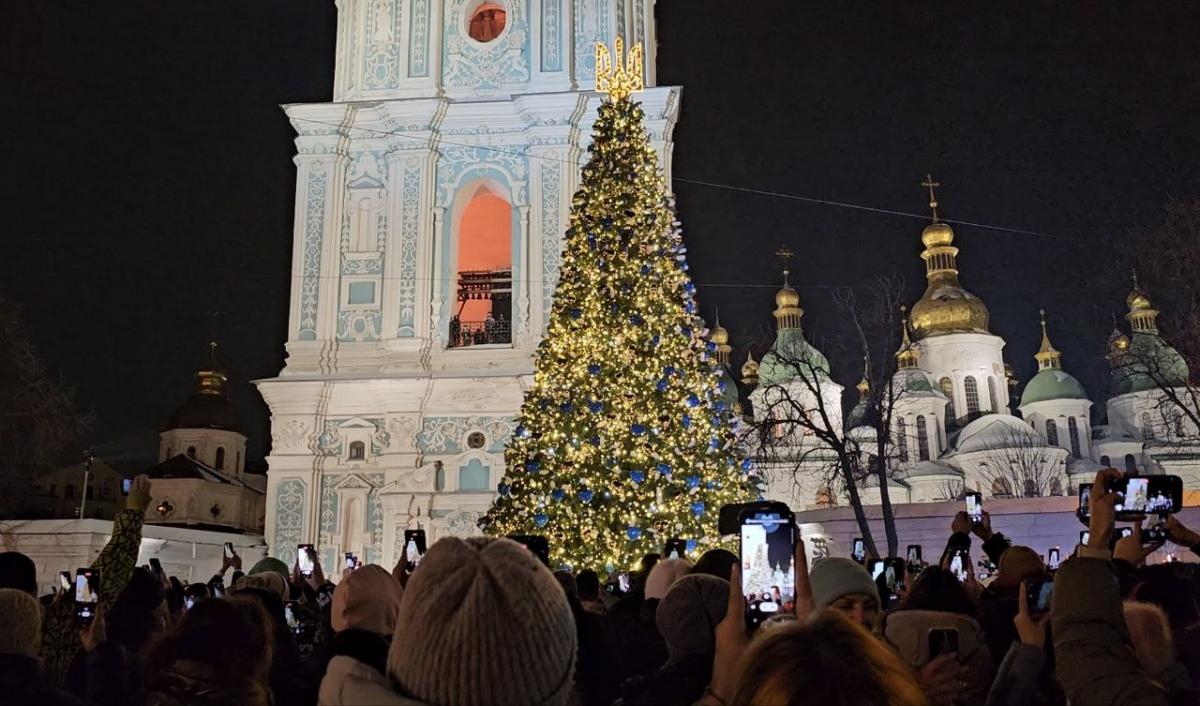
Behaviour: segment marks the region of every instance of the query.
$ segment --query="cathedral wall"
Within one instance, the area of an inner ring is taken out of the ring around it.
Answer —
[[[919,342],[921,352],[920,367],[931,374],[936,383],[948,378],[952,385],[952,402],[956,418],[962,424],[968,420],[969,412],[967,378],[975,379],[979,413],[997,412],[1008,413],[1008,391],[1002,354],[1004,342],[1000,337],[984,334],[961,333],[926,337]]]

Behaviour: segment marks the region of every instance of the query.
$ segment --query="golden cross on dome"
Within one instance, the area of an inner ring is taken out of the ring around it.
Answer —
[[[921,186],[928,188],[930,198],[929,205],[932,211],[933,217],[933,222],[938,222],[938,204],[934,189],[942,185],[938,182],[934,181],[932,175],[927,173],[925,181],[921,182]]]
[[[777,251],[774,254],[782,260],[784,267],[783,272],[785,279],[785,285],[789,273],[790,259],[794,256],[794,252],[785,245],[781,245]]]
[[[618,36],[614,42],[614,50],[611,55],[607,46],[602,42],[597,42],[595,52],[595,91],[608,93],[613,101],[618,101],[644,89],[643,68],[643,48],[640,42],[630,47],[627,56],[624,55],[624,39]]]

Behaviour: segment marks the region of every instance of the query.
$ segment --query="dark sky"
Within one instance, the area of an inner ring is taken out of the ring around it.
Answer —
[[[1200,114],[1200,15],[1185,3],[920,3],[804,3],[758,0],[736,4],[659,0],[659,82],[685,85],[674,163],[675,177],[918,214],[927,213],[919,179],[929,170],[944,184],[939,197],[948,218],[1052,234],[1053,239],[956,225],[963,282],[990,305],[993,331],[1007,339],[1006,356],[1027,380],[1037,339],[1036,308],[1046,306],[1067,366],[1097,398],[1104,388],[1103,342],[1126,285],[1115,279],[1112,245],[1139,224],[1154,223],[1166,199],[1200,194],[1200,145],[1195,116]],[[96,441],[155,431],[192,387],[191,375],[203,357],[210,310],[219,310],[223,360],[230,369],[236,405],[256,455],[265,452],[268,410],[247,381],[279,371],[287,316],[294,189],[292,132],[277,104],[330,99],[335,12],[332,0],[78,3],[34,0],[7,4],[0,26],[0,79],[7,95],[0,112],[5,276],[0,291],[19,303],[50,368],[78,386],[79,400],[100,418]],[[863,285],[882,272],[899,271],[918,297],[923,281],[917,219],[699,186],[675,182],[691,260],[705,312],[718,305],[741,356],[768,324],[778,265],[770,255],[782,242],[791,245],[810,336],[835,350],[842,331],[829,288]],[[859,366],[835,359],[835,374],[852,385]]]

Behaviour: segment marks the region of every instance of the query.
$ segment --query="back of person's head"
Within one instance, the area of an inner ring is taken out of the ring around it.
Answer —
[[[920,573],[913,582],[907,594],[900,604],[897,610],[919,610],[938,611],[958,614],[974,618],[977,614],[976,607],[962,584],[953,573],[938,566],[929,566]]]
[[[723,619],[727,609],[730,586],[729,582],[706,574],[691,574],[676,581],[658,605],[656,611],[656,625],[666,644],[672,663],[690,654],[712,654],[714,649],[714,631],[717,624]]]
[[[645,599],[660,599],[664,597],[672,585],[679,579],[688,574],[692,567],[692,563],[688,559],[678,558],[662,560],[656,563],[646,579],[645,588]]]
[[[580,600],[589,601],[595,601],[599,600],[601,591],[601,584],[597,572],[590,569],[585,569],[579,573],[575,580],[577,592]]]
[[[716,548],[707,551],[700,556],[691,570],[691,574],[707,574],[729,581],[732,567],[738,563],[738,556],[731,551],[721,548]]]
[[[1134,595],[1139,602],[1156,604],[1165,611],[1173,631],[1183,631],[1200,623],[1200,606],[1198,600],[1200,589],[1194,577],[1180,572],[1180,563],[1169,563],[1144,567],[1140,573],[1143,580],[1134,590]]]
[[[1046,574],[1046,567],[1040,555],[1028,546],[1014,545],[1005,550],[1001,555],[996,578],[991,585],[998,587],[1018,587],[1021,581],[1041,577]]]
[[[352,571],[341,580],[333,594],[330,617],[331,625],[336,633],[349,629],[364,630],[390,638],[395,628],[403,591],[398,581],[384,568],[375,564],[367,564]]]
[[[136,651],[149,644],[152,639],[165,628],[165,612],[162,607],[165,599],[165,594],[161,581],[155,575],[143,568],[138,567],[133,570],[126,585],[104,616],[107,639]]]
[[[807,623],[784,623],[757,637],[743,658],[730,706],[807,706],[811,704],[837,704],[841,706],[925,706],[926,699],[909,668],[881,641],[853,622],[832,611],[823,611]]]
[[[0,654],[16,654],[34,658],[40,653],[42,625],[42,609],[37,599],[30,593],[16,588],[0,588]]]
[[[648,576],[650,572],[662,557],[656,553],[644,555],[641,560],[639,573],[643,579]]]
[[[494,703],[555,706],[565,704],[572,693],[576,646],[576,626],[567,598],[548,569],[519,543],[494,537],[446,538],[432,545],[406,585],[388,658],[388,674],[403,696],[423,702],[469,706]]]
[[[217,682],[232,689],[251,683],[265,687],[272,656],[272,643],[266,626],[269,621],[257,601],[234,597],[229,599],[216,599],[198,602],[186,613],[172,631],[156,645],[152,675],[163,675],[168,672],[184,672],[202,681]]]
[[[32,595],[37,596],[37,575],[36,566],[32,559],[20,552],[9,551],[0,553],[0,588],[9,588],[23,591]]]
[[[1174,660],[1174,651],[1171,631],[1166,613],[1159,607],[1153,604],[1128,601],[1123,604],[1125,621],[1128,627],[1132,646],[1143,668],[1152,676],[1159,675],[1171,665]]]
[[[569,600],[577,602],[579,599],[575,576],[571,572],[563,570],[557,570],[552,573],[555,579],[562,589]]]
[[[287,600],[289,596],[289,589],[288,582],[277,573],[273,571],[265,571],[254,574],[246,574],[236,580],[233,585],[235,589],[255,589],[269,592],[275,594],[282,601]]]
[[[265,573],[273,573],[281,577],[286,584],[290,578],[290,572],[287,565],[281,560],[271,557],[265,557],[253,565],[247,574],[254,575]]]

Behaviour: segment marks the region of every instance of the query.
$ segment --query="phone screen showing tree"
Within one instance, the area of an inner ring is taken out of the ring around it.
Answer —
[[[777,512],[750,513],[743,520],[741,526],[741,543],[742,593],[746,603],[746,623],[752,628],[774,615],[792,611],[794,607],[794,523],[791,517],[783,517]]]

